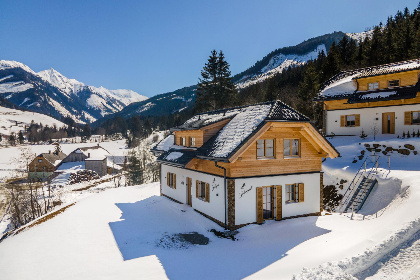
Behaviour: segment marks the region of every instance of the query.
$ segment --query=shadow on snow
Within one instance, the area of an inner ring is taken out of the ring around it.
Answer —
[[[310,217],[286,220],[280,222],[270,221],[261,226],[257,225],[250,225],[239,230],[236,241],[219,238],[209,231],[210,229],[223,230],[221,227],[194,211],[191,207],[175,203],[164,197],[154,196],[147,199],[133,203],[122,203],[116,204],[122,211],[121,220],[109,223],[115,239],[124,260],[128,260],[153,255],[158,257],[170,279],[239,279],[250,275],[285,257],[290,249],[312,238],[328,233],[330,231],[316,226],[317,217]],[[209,238],[209,245],[194,245],[176,242],[170,246],[171,236],[193,232]]]

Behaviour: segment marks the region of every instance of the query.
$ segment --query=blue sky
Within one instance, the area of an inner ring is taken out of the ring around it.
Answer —
[[[419,0],[394,1],[382,0],[330,0],[314,1],[310,0],[276,1],[272,0],[256,1],[183,0],[173,1],[150,0],[126,1],[57,0],[43,1],[38,0],[18,1],[0,0],[0,59],[15,60],[24,63],[36,71],[53,68],[70,78],[74,78],[89,85],[102,86],[110,89],[127,88],[149,96],[174,90],[196,83],[211,50],[223,50],[234,74],[243,71],[274,49],[297,44],[307,39],[335,31],[360,32],[375,25],[408,6],[411,11],[418,6]]]

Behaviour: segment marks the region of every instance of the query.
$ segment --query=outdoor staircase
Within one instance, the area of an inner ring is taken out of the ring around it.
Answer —
[[[362,181],[360,183],[353,194],[349,202],[345,208],[343,212],[347,212],[350,209],[355,212],[358,212],[362,207],[373,188],[378,182],[376,178],[374,179],[370,179],[366,177],[363,177]]]
[[[368,156],[365,160],[353,179],[345,193],[341,202],[340,207],[341,213],[344,213],[348,211],[357,212],[361,209],[373,188],[378,182],[376,178],[373,178],[373,176],[376,172],[379,165],[379,156],[375,155],[375,159],[373,160],[368,169]]]

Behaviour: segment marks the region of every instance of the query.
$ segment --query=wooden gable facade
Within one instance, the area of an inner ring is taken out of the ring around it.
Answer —
[[[158,159],[161,164],[161,194],[181,203],[185,203],[212,220],[231,229],[250,223],[261,223],[265,220],[272,219],[280,220],[289,217],[318,214],[322,211],[322,159],[328,157],[334,158],[338,156],[337,152],[313,126],[306,117],[300,115],[282,103],[276,102],[269,103],[272,109],[265,111],[265,118],[247,134],[236,135],[234,131],[225,131],[231,129],[236,129],[243,133],[242,127],[246,127],[249,119],[238,115],[239,120],[234,116],[192,129],[185,129],[185,125],[173,130],[174,147],[162,152]],[[225,145],[232,146],[231,140],[236,144],[224,158],[216,150]],[[224,132],[228,134],[226,142],[217,141]],[[195,138],[195,145],[191,146],[190,138]],[[235,125],[229,126],[230,122],[236,121]],[[238,136],[243,140],[234,142]]]

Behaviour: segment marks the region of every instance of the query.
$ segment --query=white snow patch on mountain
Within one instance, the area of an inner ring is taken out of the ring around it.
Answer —
[[[358,33],[346,33],[346,35],[352,39],[358,41],[356,42],[361,42],[365,40],[365,38],[372,38],[373,33],[373,29],[371,30],[370,30]]]
[[[0,93],[13,93],[22,92],[27,90],[31,88],[33,88],[33,86],[32,84],[28,84],[21,81],[17,82],[12,82],[0,84]]]
[[[306,63],[307,61],[315,59],[318,57],[319,52],[324,51],[326,54],[326,48],[324,44],[320,44],[317,48],[310,52],[304,55],[291,54],[287,55],[281,54],[276,55],[271,58],[268,64],[261,69],[261,74],[250,77],[246,76],[241,79],[242,81],[245,80],[244,82],[240,82],[237,84],[237,88],[245,88],[249,86],[254,84],[259,83],[273,76],[278,73],[282,72],[289,67],[295,65],[301,65]]]
[[[66,77],[54,69],[52,67],[51,69],[38,72],[37,75],[41,77],[44,81],[46,81],[50,83],[54,86],[63,91],[68,96],[70,95],[68,94],[73,94],[79,91],[84,87],[86,86],[82,83],[74,79],[70,79]]]
[[[1,78],[0,81],[1,82],[5,80],[13,77],[13,75],[8,75],[8,76]]]

